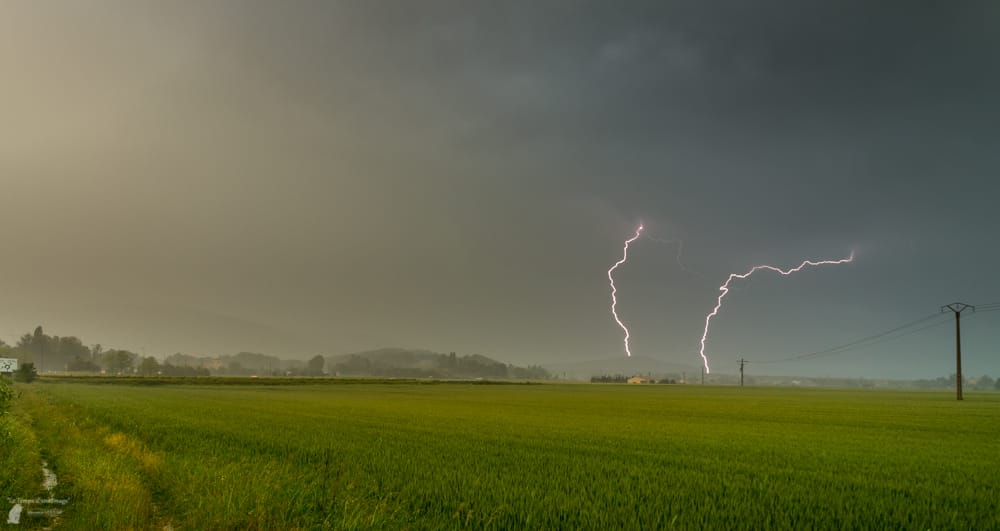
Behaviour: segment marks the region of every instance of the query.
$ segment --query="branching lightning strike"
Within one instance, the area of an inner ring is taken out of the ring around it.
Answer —
[[[618,261],[609,269],[607,273],[611,289],[611,295],[612,301],[611,308],[611,312],[617,324],[624,332],[624,345],[626,354],[631,358],[631,353],[629,343],[630,334],[628,329],[619,317],[616,311],[617,301],[616,295],[617,291],[612,274],[619,266],[626,262],[629,244],[638,239],[644,227],[641,223],[637,228],[634,236],[624,242],[623,253],[622,258]]]
[[[853,262],[854,256],[853,250],[848,258],[837,260],[811,261],[807,260],[802,262],[799,266],[787,270],[783,270],[774,266],[766,265],[759,265],[742,274],[731,273],[726,281],[719,289],[721,292],[717,299],[717,303],[713,310],[706,316],[704,329],[700,344],[700,349],[699,353],[703,360],[706,375],[710,372],[708,361],[705,351],[705,345],[709,331],[710,324],[712,317],[717,315],[722,305],[722,300],[728,294],[730,283],[735,279],[745,279],[757,271],[764,269],[774,271],[784,276],[797,272],[807,266],[835,265]]]

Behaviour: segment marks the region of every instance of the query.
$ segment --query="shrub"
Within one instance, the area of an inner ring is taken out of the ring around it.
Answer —
[[[18,382],[31,383],[37,377],[37,373],[33,363],[22,363],[15,374]]]

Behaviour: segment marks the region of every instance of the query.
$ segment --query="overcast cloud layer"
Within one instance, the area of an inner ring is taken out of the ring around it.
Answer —
[[[606,273],[640,220],[659,239],[683,239],[685,272],[675,261],[676,247],[646,239],[635,242],[629,262],[617,270],[621,316],[631,326],[635,353],[696,367],[701,326],[726,276],[764,262],[785,266],[857,252],[856,262],[780,278],[762,274],[739,284],[714,324],[708,353],[720,371],[733,372],[737,358],[768,359],[825,349],[928,315],[954,300],[975,304],[1000,301],[997,197],[1000,162],[1000,3],[949,2],[926,8],[911,2],[705,1],[677,2],[131,2],[8,1],[0,4],[0,102],[0,239],[0,338],[10,343],[39,323],[49,332],[152,354],[264,352],[291,358],[392,346],[483,354],[513,363],[561,362],[623,356],[620,331],[611,319]],[[953,330],[943,325],[901,340],[816,361],[769,366],[770,373],[899,377],[937,376],[953,372]],[[963,319],[966,374],[1000,373],[1000,311]]]

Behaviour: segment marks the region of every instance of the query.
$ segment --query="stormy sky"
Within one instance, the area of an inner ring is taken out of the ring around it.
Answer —
[[[715,371],[736,372],[735,359],[767,360],[823,350],[938,312],[942,304],[999,302],[1000,5],[994,2],[606,1],[291,1],[9,1],[0,2],[0,243],[0,338],[11,344],[32,328],[161,357],[176,352],[210,355],[252,351],[299,358],[393,346],[482,354],[515,364],[581,361],[624,356],[621,331],[610,318],[607,273],[640,220],[657,239],[684,241],[680,268],[676,245],[640,238],[616,274],[620,314],[631,330],[634,354],[696,367],[702,325],[726,276],[765,262],[787,268],[807,259],[836,259],[857,251],[854,264],[811,269],[788,278],[762,273],[737,284],[714,323],[707,350]],[[954,328],[946,323],[900,339],[815,360],[767,365],[768,374],[930,377],[954,372]],[[963,317],[964,373],[1000,375],[1000,311]]]

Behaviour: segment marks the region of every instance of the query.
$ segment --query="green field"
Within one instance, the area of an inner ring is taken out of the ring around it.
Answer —
[[[174,385],[149,386],[39,383],[18,386],[20,412],[29,419],[42,453],[62,481],[55,494],[72,499],[57,525],[66,528],[237,528],[241,529],[342,528],[648,529],[821,528],[1000,529],[1000,393],[969,393],[963,403],[947,393],[670,386],[581,385],[362,384],[274,386]]]

